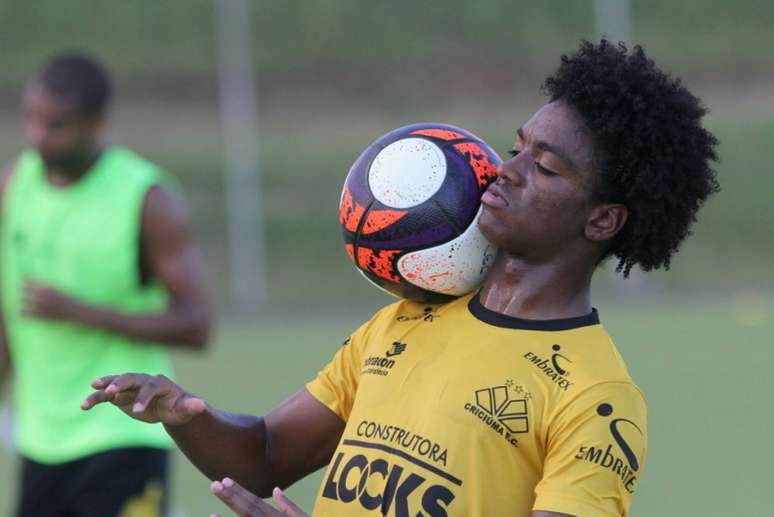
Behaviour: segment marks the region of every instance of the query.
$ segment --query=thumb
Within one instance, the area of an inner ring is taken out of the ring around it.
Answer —
[[[197,397],[190,396],[184,399],[181,404],[181,408],[185,414],[192,417],[198,415],[202,413],[206,410],[206,405],[205,401]]]
[[[283,514],[290,517],[307,517],[307,514],[302,511],[299,507],[287,498],[279,487],[274,487],[272,495],[279,511]]]

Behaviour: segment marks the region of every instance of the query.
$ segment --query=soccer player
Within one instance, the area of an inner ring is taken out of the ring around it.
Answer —
[[[171,442],[162,429],[132,421],[111,410],[79,415],[70,408],[84,397],[83,385],[105,370],[171,372],[167,345],[201,349],[209,337],[210,311],[201,269],[190,240],[187,217],[171,183],[157,167],[127,149],[102,143],[111,90],[109,78],[100,65],[78,53],[52,58],[26,88],[24,99],[24,129],[29,146],[3,173],[0,197],[2,208],[0,243],[3,324],[0,335],[0,380],[13,368],[16,442],[23,461],[17,516],[116,516],[133,508],[147,510],[143,515],[162,515],[167,493],[167,455]]]
[[[263,417],[222,413],[163,377],[134,374],[110,376],[93,381],[96,391],[83,402],[86,410],[108,400],[136,419],[161,423],[194,465],[213,480],[212,491],[239,515],[302,515],[276,488],[278,511],[257,498],[271,495],[273,487],[285,487],[317,469],[328,465],[313,512],[317,515],[626,516],[641,476],[647,449],[647,404],[591,304],[590,281],[600,262],[614,258],[625,277],[635,265],[646,271],[668,266],[706,198],[719,188],[711,163],[715,158],[716,139],[700,125],[706,109],[679,81],[662,73],[638,46],[631,51],[604,41],[597,45],[585,42],[570,56],[563,56],[558,70],[543,83],[550,101],[517,129],[511,157],[498,168],[498,177],[481,198],[484,206],[479,225],[500,253],[481,290],[432,309],[433,318],[425,318],[425,306],[402,300],[381,310],[348,338],[333,359],[306,387]]]

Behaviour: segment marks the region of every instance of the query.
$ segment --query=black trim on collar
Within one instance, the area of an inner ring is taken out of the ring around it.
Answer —
[[[524,319],[495,312],[483,306],[479,299],[479,293],[476,293],[470,300],[467,306],[474,317],[483,322],[499,327],[516,329],[546,331],[561,331],[599,324],[600,322],[598,312],[594,307],[591,313],[583,316],[561,319],[538,320]]]

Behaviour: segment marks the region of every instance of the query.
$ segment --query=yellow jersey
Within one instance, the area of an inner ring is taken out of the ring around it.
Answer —
[[[392,516],[529,516],[534,509],[583,517],[626,516],[642,470],[647,444],[646,401],[631,379],[617,349],[600,323],[597,312],[578,318],[536,321],[510,317],[486,309],[473,294],[443,305],[429,306],[403,300],[386,307],[351,335],[332,360],[307,387],[309,392],[346,422],[344,432],[323,479],[314,507],[315,516],[387,515]]]

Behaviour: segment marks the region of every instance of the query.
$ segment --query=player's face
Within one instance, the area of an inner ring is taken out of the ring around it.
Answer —
[[[559,100],[545,105],[519,129],[509,159],[498,168],[498,178],[482,196],[483,207],[480,226],[485,236],[500,248],[518,255],[540,259],[552,257],[576,239],[583,239],[587,216],[592,206],[591,189],[593,173],[593,157],[591,136],[577,113]]]
[[[26,92],[24,102],[24,126],[27,143],[39,152],[46,166],[65,169],[82,163],[92,152],[101,128],[101,118],[85,116],[79,110],[74,100],[52,94],[39,85],[32,85]]]

